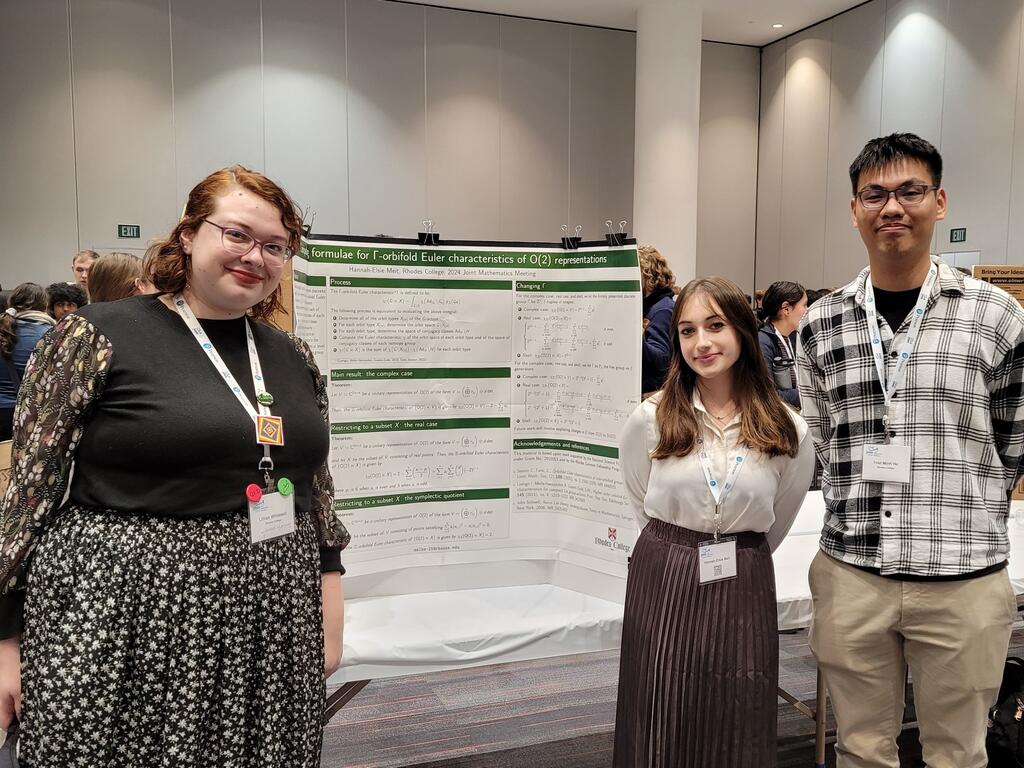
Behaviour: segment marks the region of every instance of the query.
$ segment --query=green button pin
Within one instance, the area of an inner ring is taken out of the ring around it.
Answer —
[[[290,496],[294,490],[292,482],[287,478],[280,478],[277,483],[277,491],[283,496]]]
[[[273,405],[274,401],[273,397],[270,393],[266,392],[260,392],[257,396],[257,400],[260,404],[265,406],[269,406]]]

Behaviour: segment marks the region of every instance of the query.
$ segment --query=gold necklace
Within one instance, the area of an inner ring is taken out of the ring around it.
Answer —
[[[734,404],[732,408],[725,412],[721,415],[717,415],[708,408],[708,412],[718,423],[724,423],[734,417],[738,411],[738,407]]]

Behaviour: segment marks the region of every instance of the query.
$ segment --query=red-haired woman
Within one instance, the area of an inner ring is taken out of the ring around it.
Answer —
[[[329,442],[325,385],[305,343],[263,323],[279,306],[281,271],[299,245],[301,219],[285,191],[261,174],[235,166],[216,172],[191,190],[181,221],[166,239],[153,246],[153,282],[162,293],[88,306],[65,318],[40,344],[26,373],[15,419],[11,482],[0,512],[0,727],[7,728],[15,711],[22,722],[21,760],[32,766],[216,766],[309,768],[319,764],[325,675],[340,663],[342,615],[341,559],[349,535],[333,512],[332,485],[326,464]],[[72,462],[76,469],[63,504]]]
[[[620,440],[620,459],[629,501],[642,530],[631,557],[622,639],[614,760],[615,768],[706,768],[711,765],[768,768],[775,765],[778,661],[777,614],[771,553],[787,533],[806,494],[814,467],[813,447],[805,422],[782,402],[770,380],[758,344],[756,319],[740,289],[728,280],[714,277],[690,281],[677,296],[672,322],[672,359],[664,388],[634,411]]]

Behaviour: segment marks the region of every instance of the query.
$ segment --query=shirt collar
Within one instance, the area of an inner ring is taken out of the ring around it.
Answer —
[[[965,291],[964,275],[943,262],[937,255],[930,255],[931,262],[938,266],[938,280],[932,290],[933,294],[937,291],[944,294],[954,294],[963,295]],[[852,301],[858,306],[863,307],[866,293],[866,281],[870,271],[870,267],[865,267],[859,274],[856,279],[843,289],[844,300]]]

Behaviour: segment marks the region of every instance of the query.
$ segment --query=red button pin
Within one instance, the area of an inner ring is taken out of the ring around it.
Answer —
[[[253,483],[248,485],[245,492],[247,497],[250,502],[256,503],[260,501],[262,497],[262,490],[259,485]]]

